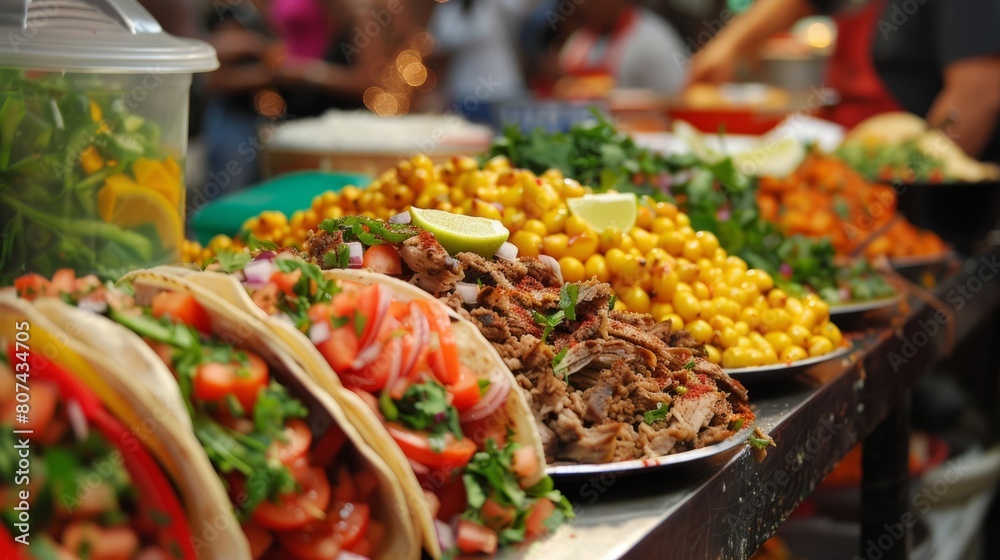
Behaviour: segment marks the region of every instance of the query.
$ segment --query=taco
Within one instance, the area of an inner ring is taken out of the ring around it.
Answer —
[[[317,387],[295,363],[290,360],[264,325],[247,317],[222,300],[192,292],[187,285],[171,277],[152,273],[134,275],[124,287],[132,293],[90,283],[87,290],[58,291],[61,299],[36,300],[35,305],[49,317],[67,326],[83,320],[84,309],[95,310],[109,318],[111,328],[125,328],[141,337],[152,351],[146,355],[150,368],[165,365],[177,381],[195,441],[200,443],[213,471],[205,475],[226,488],[253,558],[359,558],[417,558],[420,549],[401,486],[383,460],[361,438],[337,403]],[[99,349],[114,348],[101,341],[107,336],[91,336],[89,342]],[[42,282],[41,291],[50,294],[55,290]],[[147,383],[147,391],[158,391],[158,386]]]
[[[67,335],[28,303],[0,295],[0,313],[6,318],[0,328],[0,433],[5,441],[0,449],[0,470],[4,470],[0,493],[4,519],[0,526],[0,550],[4,558],[90,558],[94,560],[125,558],[249,558],[249,548],[225,502],[224,489],[202,475],[209,463],[165,407],[147,396],[143,388],[103,367],[106,358]]]
[[[507,366],[473,325],[451,314],[441,302],[414,297],[410,285],[375,273],[326,272],[288,253],[263,253],[251,262],[228,262],[229,274],[214,272],[186,275],[183,280],[221,297],[267,323],[318,382],[339,399],[367,440],[394,466],[401,481],[424,488],[433,506],[418,518],[429,553],[437,554],[437,546],[467,553],[494,553],[498,546],[520,542],[551,531],[573,512],[545,474],[543,453],[532,415]]]

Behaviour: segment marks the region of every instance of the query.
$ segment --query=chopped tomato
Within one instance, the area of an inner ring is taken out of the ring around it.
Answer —
[[[203,401],[210,402],[220,401],[232,392],[235,375],[234,366],[230,363],[208,362],[198,366],[195,373],[193,383],[193,390],[195,397]]]
[[[462,424],[463,433],[472,439],[476,444],[481,446],[488,440],[492,439],[498,446],[502,447],[506,445],[507,439],[507,429],[511,422],[502,406],[493,414],[484,418]]]
[[[332,499],[336,502],[348,502],[356,499],[356,495],[355,486],[350,471],[346,465],[341,465],[337,470],[336,484],[333,490],[333,495]]]
[[[247,357],[247,365],[236,364],[235,377],[233,384],[233,392],[243,407],[248,412],[252,410],[261,388],[266,387],[269,382],[269,375],[268,366],[260,356],[250,351],[240,350]]]
[[[208,314],[191,294],[167,291],[163,291],[155,295],[151,303],[151,310],[154,317],[169,317],[172,321],[193,327],[200,332],[208,335],[211,331],[211,320]]]
[[[315,463],[319,465],[329,465],[339,454],[346,442],[346,435],[342,429],[335,424],[331,424],[325,433],[317,439],[312,451],[312,456]]]
[[[398,320],[402,321],[410,315],[410,308],[408,303],[396,300],[395,300],[390,303],[389,314]]]
[[[387,529],[383,524],[374,519],[370,519],[368,528],[363,539],[350,550],[361,555],[362,553],[358,550],[358,546],[365,541],[372,543],[380,543],[385,535]],[[363,554],[363,555],[371,557],[373,554]]]
[[[33,432],[30,437],[36,438],[43,437],[53,420],[60,397],[59,388],[55,383],[43,380],[33,380],[30,385],[29,393],[30,397],[30,410],[27,416],[27,422],[17,424],[18,429],[29,430]]]
[[[434,372],[441,384],[450,385],[456,383],[460,376],[460,363],[458,350],[450,320],[442,304],[436,301],[420,301],[415,302],[427,318],[432,332],[437,333],[441,362]],[[431,363],[432,368],[436,364]]]
[[[382,390],[387,383],[394,360],[402,361],[403,343],[402,337],[394,336],[386,340],[382,349],[374,360],[365,366],[358,372],[345,372],[339,376],[344,385],[350,387],[357,387],[373,393]]]
[[[527,478],[535,474],[539,469],[539,463],[536,451],[533,447],[528,446],[516,449],[513,456],[513,468],[516,475],[521,479]]]
[[[466,490],[462,478],[458,477],[446,482],[437,490],[436,495],[440,505],[435,518],[448,522],[456,515],[463,513],[467,509],[468,505]]]
[[[357,291],[343,291],[338,293],[334,296],[330,306],[333,315],[340,317],[353,317],[356,306]]]
[[[298,557],[307,560],[327,560],[335,557],[342,550],[356,545],[363,537],[370,521],[370,508],[367,504],[348,502],[335,502],[331,507],[325,519],[315,521],[303,529],[279,533],[278,539],[282,546]]]
[[[356,301],[356,313],[365,318],[365,324],[361,336],[362,343],[369,341],[375,329],[380,327],[383,319],[383,317],[378,315],[380,299],[385,298],[392,298],[385,287],[380,284],[373,284],[363,288],[357,292]]]
[[[541,535],[547,532],[544,522],[554,513],[556,506],[553,502],[547,499],[539,499],[532,507],[525,520],[525,530],[528,537]]]
[[[269,281],[277,286],[279,290],[283,292],[288,296],[293,298],[297,296],[294,290],[295,284],[301,279],[302,271],[298,269],[291,272],[287,272],[275,271],[271,276]]]
[[[514,522],[516,515],[516,509],[512,506],[505,506],[491,499],[487,499],[480,510],[481,517],[485,525],[498,532],[511,526]]]
[[[316,345],[316,347],[334,371],[343,380],[343,372],[349,371],[359,352],[359,340],[352,325],[347,325],[332,329],[328,339]]]
[[[249,543],[253,560],[259,560],[267,551],[272,546],[274,539],[270,531],[252,523],[246,523],[242,525],[242,529]]]
[[[399,446],[406,457],[416,462],[429,467],[445,470],[451,470],[460,468],[467,464],[476,450],[474,442],[468,438],[456,439],[450,434],[443,435],[444,447],[441,451],[435,451],[431,444],[427,433],[413,431],[395,423],[387,423],[386,427],[390,435]]]
[[[314,521],[325,511],[330,502],[331,488],[325,472],[320,468],[309,468],[297,481],[301,487],[298,491],[279,496],[276,501],[265,501],[259,504],[250,516],[253,521],[266,528],[283,531],[302,528]]]
[[[76,278],[74,270],[68,268],[64,268],[56,271],[53,275],[48,287],[48,295],[52,297],[58,297],[63,294],[69,294],[74,292],[76,284]]]
[[[457,546],[460,551],[467,554],[474,554],[483,553],[492,555],[496,552],[498,541],[497,533],[489,528],[468,520],[463,519],[459,521],[456,539]]]
[[[391,245],[381,244],[372,246],[366,250],[363,256],[363,266],[375,272],[388,275],[398,275],[402,274],[402,262],[399,254]]]
[[[312,434],[310,429],[302,420],[296,419],[290,419],[286,424],[283,433],[285,441],[275,440],[272,445],[274,453],[284,465],[291,465],[298,459],[303,457],[308,453],[312,440]]]
[[[460,375],[456,383],[446,387],[448,392],[452,395],[452,403],[460,412],[469,409],[481,399],[481,394],[478,380],[474,372],[464,366],[460,366]]]
[[[33,300],[48,293],[49,281],[42,275],[35,273],[30,273],[19,277],[14,280],[14,286],[19,297],[29,300]]]

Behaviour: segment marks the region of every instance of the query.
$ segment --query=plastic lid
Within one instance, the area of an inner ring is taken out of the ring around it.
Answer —
[[[0,67],[77,72],[118,73],[187,73],[211,71],[219,67],[215,50],[205,42],[176,37],[164,32],[158,22],[136,0],[2,0],[0,7]]]

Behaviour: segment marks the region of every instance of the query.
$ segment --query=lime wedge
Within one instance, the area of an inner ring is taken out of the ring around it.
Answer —
[[[612,227],[624,232],[629,232],[635,225],[637,218],[637,196],[633,193],[605,193],[601,194],[589,194],[581,197],[566,199],[569,210],[588,224],[598,233]]]
[[[803,144],[795,138],[787,137],[776,142],[770,141],[765,142],[748,151],[736,155],[732,158],[737,168],[747,176],[763,176],[783,178],[795,171],[806,157],[807,153]]]
[[[452,214],[444,211],[411,207],[410,212],[412,224],[432,232],[439,243],[452,255],[462,252],[474,252],[486,258],[492,258],[507,239],[510,232],[501,222],[491,219]]]

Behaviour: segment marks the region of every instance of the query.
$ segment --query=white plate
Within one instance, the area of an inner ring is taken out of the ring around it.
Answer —
[[[754,430],[755,424],[746,425],[733,436],[721,442],[701,448],[660,457],[596,464],[560,463],[547,465],[546,474],[559,478],[568,479],[585,477],[607,473],[618,475],[635,475],[664,470],[672,468],[693,467],[712,462],[728,452],[736,450],[746,444],[747,440]]]
[[[790,363],[781,363],[769,365],[740,368],[724,368],[725,372],[742,383],[753,382],[768,382],[783,379],[796,374],[818,364],[844,357],[852,351],[851,347],[842,346],[823,356],[812,357]]]
[[[829,306],[829,313],[832,318],[836,318],[878,310],[888,309],[898,305],[902,298],[902,294],[897,293],[895,296],[852,303],[833,305]]]

